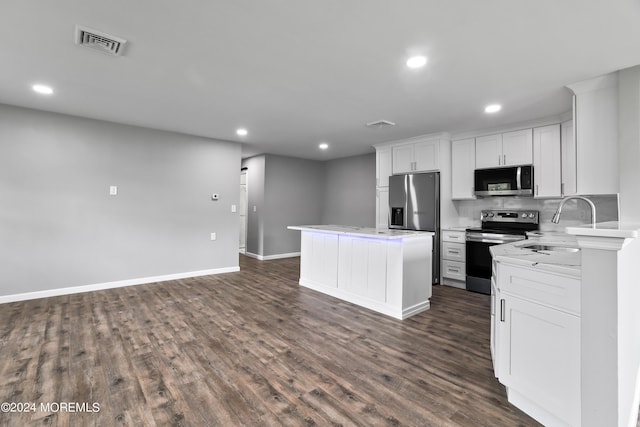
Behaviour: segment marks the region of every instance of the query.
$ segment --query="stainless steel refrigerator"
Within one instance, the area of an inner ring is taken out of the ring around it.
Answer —
[[[421,173],[389,176],[389,228],[427,231],[434,232],[433,251],[432,283],[438,285],[440,274],[440,177],[439,172]]]

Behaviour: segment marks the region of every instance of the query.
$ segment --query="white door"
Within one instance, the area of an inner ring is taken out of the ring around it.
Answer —
[[[242,254],[246,252],[247,219],[248,207],[247,179],[247,171],[242,171],[240,178],[240,188],[239,211],[240,230],[239,233],[239,250]]]

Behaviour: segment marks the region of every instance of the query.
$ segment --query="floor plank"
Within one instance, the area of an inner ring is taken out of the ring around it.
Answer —
[[[233,426],[325,425],[364,426],[535,426],[539,424],[507,402],[504,389],[493,377],[489,352],[489,297],[449,287],[435,286],[430,310],[402,322],[298,286],[299,258],[259,261],[242,256],[240,272],[0,305],[0,402],[97,402],[100,412],[46,412],[0,413],[1,426],[51,425],[66,426]]]

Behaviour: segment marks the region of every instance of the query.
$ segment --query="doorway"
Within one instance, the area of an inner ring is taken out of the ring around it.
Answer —
[[[247,180],[247,170],[242,170],[240,178],[240,188],[239,211],[239,219],[240,223],[239,234],[239,252],[245,255],[246,251],[247,229],[248,203]]]

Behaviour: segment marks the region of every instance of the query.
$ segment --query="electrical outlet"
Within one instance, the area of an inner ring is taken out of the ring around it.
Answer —
[[[113,196],[117,195],[118,189],[118,187],[114,185],[113,185],[109,187],[109,194]]]
[[[210,239],[213,241],[215,241],[217,238],[217,236],[215,232],[212,232],[210,235]]]
[[[234,204],[232,204],[231,207],[231,212],[234,213],[237,211],[236,205]]]

